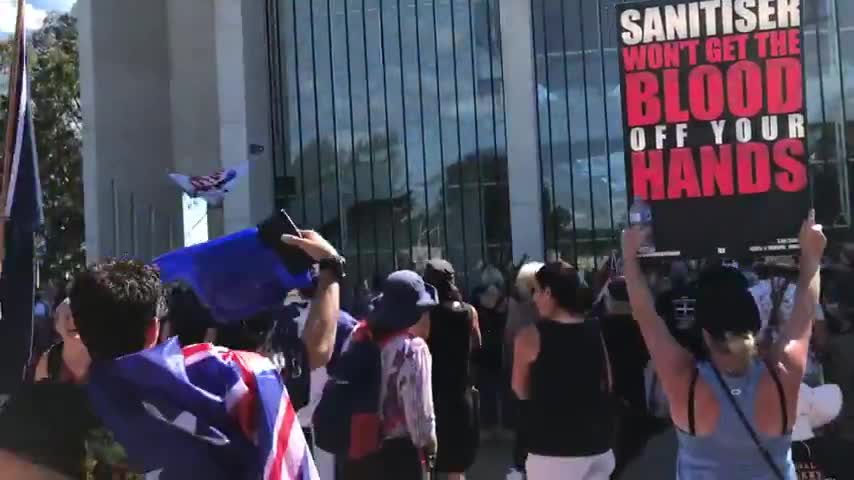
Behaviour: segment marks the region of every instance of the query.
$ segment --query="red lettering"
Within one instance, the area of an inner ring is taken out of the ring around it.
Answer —
[[[649,69],[660,69],[663,65],[663,48],[661,44],[650,44],[647,46],[648,60],[648,65]]]
[[[776,185],[781,190],[785,192],[795,192],[802,191],[808,185],[807,169],[805,163],[805,146],[802,139],[785,139],[779,141],[774,144],[773,151],[774,162],[780,169],[784,170],[775,174]]]
[[[687,148],[678,148],[670,151],[670,157],[668,177],[667,199],[680,199],[684,196],[688,198],[697,198],[701,196],[700,187],[691,149]]]
[[[733,171],[732,145],[726,144],[719,147],[719,154],[716,146],[704,146],[700,148],[700,153],[702,177],[702,185],[703,195],[707,197],[711,197],[719,194],[723,196],[730,196],[735,194]]]
[[[755,42],[758,48],[758,54],[760,58],[764,58],[768,57],[768,46],[767,41],[769,37],[769,32],[758,32],[754,34]]]
[[[665,195],[663,155],[661,149],[647,152],[633,152],[631,157],[632,159],[632,176],[633,194],[645,200],[663,200]]]
[[[737,160],[738,188],[739,194],[745,195],[752,194],[764,193],[770,190],[771,186],[771,175],[769,153],[767,145],[761,143],[752,142],[737,145],[736,150]]]
[[[789,29],[788,32],[788,49],[789,55],[795,56],[796,55],[801,55],[801,33],[799,29]]]
[[[629,127],[652,125],[659,123],[661,119],[661,102],[659,98],[659,83],[655,74],[650,72],[636,72],[625,75],[627,104],[626,106],[628,123]]]
[[[646,70],[646,45],[642,45],[640,46],[624,47],[622,51],[624,67],[627,72],[638,70]]]
[[[688,81],[689,89],[689,99],[690,109],[695,119],[702,121],[709,121],[718,119],[724,112],[724,92],[723,77],[719,68],[711,65],[702,65],[695,68],[690,72]]]
[[[667,68],[678,68],[681,63],[681,46],[680,42],[669,42],[664,45],[664,50],[663,54],[664,60],[664,66]]]
[[[793,113],[801,110],[803,106],[803,78],[801,60],[797,58],[776,58],[768,60],[766,64],[767,82],[768,113],[772,115]]]
[[[749,61],[741,61],[732,65],[727,72],[727,93],[729,109],[732,114],[739,117],[751,117],[759,114],[763,106],[762,85],[762,73],[760,68],[756,63]]]
[[[667,123],[680,123],[687,122],[690,118],[688,110],[683,108],[679,88],[672,89],[666,88],[664,92],[665,116]],[[679,71],[674,69],[663,70],[664,84],[666,85],[679,84]]]

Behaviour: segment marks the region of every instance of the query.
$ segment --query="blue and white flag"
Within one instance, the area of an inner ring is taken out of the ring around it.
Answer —
[[[263,243],[259,237],[257,228],[250,228],[214,240],[173,251],[153,260],[161,272],[161,280],[165,283],[182,280],[191,287],[204,305],[209,308],[215,321],[224,325],[234,325],[258,313],[281,305],[290,290],[311,286],[311,271],[293,272],[286,267],[277,253]]]
[[[93,365],[87,387],[94,410],[127,453],[130,467],[160,480],[196,479],[293,480],[320,480],[314,462],[286,390],[271,362],[259,354],[229,350],[208,344],[191,345],[182,349],[174,337],[158,347],[110,361]]]
[[[218,170],[210,175],[196,176],[192,176],[175,173],[169,174],[169,177],[186,193],[193,198],[203,198],[211,208],[220,208],[223,204],[224,198],[238,179],[246,174],[248,170],[248,161],[236,167]]]
[[[42,199],[39,177],[28,72],[28,59],[24,26],[24,2],[19,0],[18,20],[13,48],[12,67],[10,74],[9,114],[7,119],[2,172],[2,193],[0,219],[4,224],[0,232],[2,247],[2,282],[0,286],[0,392],[0,397],[10,393],[20,385],[30,362],[33,333],[33,316],[36,275],[35,239],[43,222]]]

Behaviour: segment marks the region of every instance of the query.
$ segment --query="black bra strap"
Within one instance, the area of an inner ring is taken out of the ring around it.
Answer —
[[[693,370],[689,387],[688,410],[689,432],[691,436],[696,436],[695,419],[695,391],[699,372],[698,367],[695,366]]]
[[[766,363],[766,367],[777,389],[779,397],[782,416],[782,426],[781,435],[786,435],[788,432],[788,418],[787,403],[785,393],[777,371],[772,366],[770,363]]]

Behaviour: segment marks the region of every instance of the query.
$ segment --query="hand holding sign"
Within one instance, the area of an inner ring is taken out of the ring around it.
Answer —
[[[799,236],[802,262],[808,262],[813,265],[819,265],[828,240],[823,232],[823,226],[815,223],[815,211],[811,209],[807,218],[803,223]]]
[[[307,254],[317,261],[337,256],[338,252],[329,242],[316,232],[309,230],[300,230],[301,237],[290,235],[282,235],[282,241],[288,245],[300,248]]]
[[[636,260],[638,252],[646,237],[645,233],[638,227],[632,227],[623,230],[622,236],[623,260]]]

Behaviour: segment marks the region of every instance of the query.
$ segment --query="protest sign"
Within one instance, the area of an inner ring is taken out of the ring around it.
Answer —
[[[691,256],[762,254],[784,254],[798,249],[797,232],[810,204],[804,91],[802,19],[801,0],[767,0],[669,1],[619,4],[617,13],[625,146],[629,199],[640,198],[652,207],[655,256]]]

